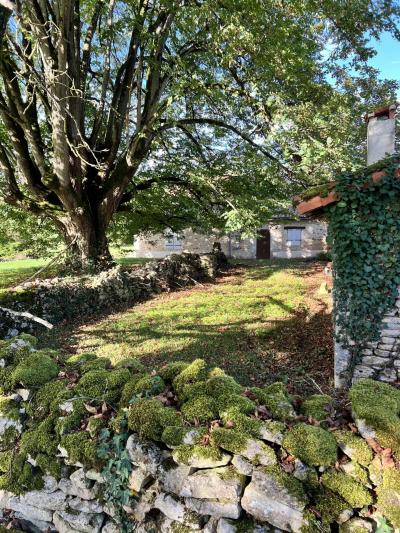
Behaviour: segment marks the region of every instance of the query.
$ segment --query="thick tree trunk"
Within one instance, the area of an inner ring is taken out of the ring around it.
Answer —
[[[110,253],[108,241],[106,233],[107,227],[103,222],[94,221],[89,215],[81,214],[60,221],[62,230],[67,247],[67,256],[66,261],[68,270],[94,272],[110,268],[114,263]]]

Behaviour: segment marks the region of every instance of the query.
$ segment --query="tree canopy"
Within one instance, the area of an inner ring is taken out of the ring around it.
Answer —
[[[396,88],[395,82],[378,80],[378,73],[366,65],[374,51],[368,42],[387,30],[398,37],[400,3],[387,0],[324,0],[83,0],[0,0],[1,47],[0,52],[0,185],[5,201],[16,207],[50,219],[62,233],[78,266],[100,265],[109,260],[106,233],[117,213],[122,213],[113,228],[118,233],[146,230],[223,227],[249,230],[286,205],[289,197],[301,188],[329,179],[338,171],[359,166],[364,158],[362,116],[369,107],[393,100]]]

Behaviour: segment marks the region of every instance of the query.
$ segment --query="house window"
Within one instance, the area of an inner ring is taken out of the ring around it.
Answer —
[[[302,233],[303,228],[287,228],[285,229],[286,235],[286,243],[288,247],[301,247]]]
[[[182,248],[182,241],[181,237],[176,234],[171,234],[167,236],[166,241],[166,248],[171,251],[180,251]]]

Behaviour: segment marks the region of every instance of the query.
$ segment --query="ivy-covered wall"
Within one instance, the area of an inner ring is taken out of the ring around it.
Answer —
[[[0,342],[0,401],[0,510],[0,528],[11,527],[11,531],[47,531],[93,533],[189,533],[197,530],[206,533],[279,533],[286,531],[297,533],[364,533],[375,531],[392,533],[400,527],[400,417],[400,391],[389,385],[370,380],[362,380],[352,387],[349,397],[341,403],[326,395],[317,394],[305,399],[291,396],[281,382],[251,389],[243,387],[219,368],[208,368],[204,361],[174,362],[148,372],[136,359],[126,359],[113,368],[108,360],[88,353],[65,357],[59,353],[37,348],[36,340],[27,334],[15,339]]]
[[[336,354],[335,377],[337,386],[347,386],[353,381],[363,377],[368,377],[394,383],[400,379],[400,301],[399,297],[400,275],[400,199],[399,156],[396,155],[362,171],[344,174],[337,178],[335,191],[340,199],[327,209],[329,221],[329,240],[332,250],[334,281],[333,293],[334,301],[334,316],[336,336]]]

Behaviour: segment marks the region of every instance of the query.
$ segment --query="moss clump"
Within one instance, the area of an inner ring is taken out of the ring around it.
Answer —
[[[400,471],[392,468],[384,470],[383,475],[383,483],[377,488],[378,502],[378,508],[382,513],[392,524],[395,529],[400,528]]]
[[[264,467],[260,470],[268,475],[273,477],[278,484],[290,494],[296,498],[300,503],[306,504],[308,500],[305,490],[301,482],[295,478],[293,476],[282,471],[278,465]]]
[[[26,411],[28,415],[35,419],[40,420],[44,418],[50,414],[50,412],[58,410],[58,406],[63,400],[64,396],[71,396],[72,392],[65,390],[66,382],[61,380],[55,380],[47,383],[39,389],[30,402],[26,404]]]
[[[219,413],[225,425],[228,425],[239,431],[247,434],[254,437],[259,437],[261,428],[263,424],[262,421],[254,418],[250,418],[241,412],[236,408],[235,407],[227,409],[227,410]]]
[[[164,407],[161,402],[155,399],[140,399],[132,404],[129,410],[128,417],[128,428],[138,433],[139,437],[145,439],[149,439],[157,441],[161,441],[163,430],[168,426],[176,426],[181,425],[181,418],[178,412],[172,408]]]
[[[98,359],[96,354],[94,353],[80,353],[69,357],[65,362],[67,368],[72,369],[77,369],[87,362],[93,361]]]
[[[173,381],[175,377],[188,367],[189,365],[188,363],[181,361],[175,361],[165,365],[159,369],[158,374],[166,381]]]
[[[321,394],[316,394],[311,396],[302,403],[301,409],[301,413],[306,416],[312,418],[316,420],[321,421],[325,420],[328,416],[328,412],[329,406],[333,399],[330,396]]]
[[[224,394],[218,398],[218,408],[219,412],[223,412],[230,408],[234,408],[240,412],[246,414],[250,414],[254,413],[256,407],[254,402],[247,397],[236,394]]]
[[[213,420],[218,417],[218,406],[216,401],[212,398],[203,396],[193,398],[182,405],[181,410],[184,419],[188,421],[192,421],[207,422]]]
[[[40,352],[35,352],[30,354],[17,365],[12,372],[12,380],[15,385],[20,383],[27,388],[32,387],[39,387],[57,377],[59,372],[59,368],[55,362],[47,355]]]
[[[80,428],[83,419],[88,413],[85,407],[83,400],[77,400],[72,401],[73,411],[69,414],[67,416],[61,417],[58,419],[55,425],[55,430],[58,435],[63,435]]]
[[[259,403],[266,406],[266,407],[271,414],[273,418],[283,421],[295,419],[296,415],[290,397],[283,383],[278,382],[261,389],[257,387],[252,388],[251,390],[256,397]]]
[[[340,465],[342,469],[347,475],[351,476],[362,483],[363,485],[368,486],[370,482],[367,470],[364,469],[361,465],[353,461]]]
[[[87,467],[92,467],[96,460],[96,447],[94,442],[90,438],[88,432],[78,432],[69,434],[62,437],[59,445],[66,450],[68,454],[68,460],[74,463],[80,463]]]
[[[178,396],[182,395],[184,387],[189,384],[195,383],[199,381],[203,381],[207,377],[206,364],[204,360],[200,359],[196,359],[179,373],[173,380],[173,385],[176,392]]]
[[[137,382],[134,389],[137,395],[148,396],[154,396],[159,394],[164,391],[166,386],[164,381],[161,377],[157,375],[153,376],[149,375],[145,375],[140,379]]]
[[[0,396],[0,415],[16,421],[20,421],[20,413],[18,408],[15,402],[10,398],[4,396]]]
[[[212,433],[212,441],[215,446],[220,447],[235,454],[239,454],[246,449],[249,438],[246,434],[234,429],[216,428]]]
[[[132,374],[144,373],[145,371],[145,367],[138,359],[132,358],[127,358],[117,362],[114,366],[116,368],[128,368]]]
[[[162,435],[161,440],[170,447],[175,447],[184,444],[199,444],[203,436],[208,433],[208,427],[201,427],[191,428],[180,426],[169,426],[164,429]]]
[[[106,427],[107,423],[104,419],[100,418],[90,417],[87,424],[87,430],[91,437],[94,438],[99,434],[102,429]]]
[[[0,437],[0,451],[4,451],[6,450],[13,449],[15,446],[19,437],[19,433],[14,426],[10,426],[5,429],[3,433]]]
[[[290,453],[301,460],[305,463],[312,466],[328,466],[334,464],[337,458],[337,445],[333,436],[328,432],[321,428],[305,424],[298,424],[285,435],[282,443],[284,448]]]
[[[400,411],[400,391],[389,385],[384,383],[368,379],[364,379],[356,382],[352,387],[349,394],[352,405],[353,414],[356,419],[361,420],[375,431],[377,439],[383,448],[391,448],[396,455],[400,457],[400,440],[398,436],[400,433],[400,418],[398,415]]]
[[[29,454],[34,457],[39,452],[55,456],[57,453],[57,448],[58,442],[53,432],[54,426],[54,422],[53,418],[47,418],[32,430],[24,432],[21,437],[20,444],[20,452],[26,456]]]
[[[120,407],[127,407],[131,401],[135,398],[137,398],[136,385],[144,376],[145,378],[145,374],[136,374],[128,381],[127,381],[122,390],[120,401]]]
[[[112,404],[117,404],[121,396],[123,386],[130,380],[131,376],[128,369],[119,369],[114,371],[104,370],[95,370],[88,372],[82,376],[75,390],[80,396],[91,399],[95,399],[108,402]]]
[[[9,392],[12,390],[13,386],[12,368],[8,367],[4,368],[0,368],[0,393],[4,394]]]
[[[361,508],[372,503],[372,497],[366,488],[360,483],[353,478],[341,472],[330,471],[323,474],[321,478],[323,484],[332,491],[338,494],[349,503],[351,507],[357,508]]]
[[[325,488],[320,486],[315,496],[315,507],[320,514],[323,523],[329,524],[337,520],[342,512],[349,508],[349,504],[342,498],[338,495],[331,491]]]
[[[191,460],[198,459],[203,459],[215,461],[221,461],[223,458],[222,452],[219,448],[212,446],[190,445],[179,445],[174,451],[174,458],[180,463],[189,465],[191,462]]]
[[[12,463],[12,468],[10,472],[0,477],[0,489],[6,490],[18,495],[31,490],[40,490],[43,488],[44,484],[42,477],[42,472],[38,469],[27,463],[24,456],[20,454],[15,454]]]
[[[107,358],[97,358],[97,359],[83,363],[80,368],[80,372],[83,374],[90,371],[95,370],[103,370],[111,367],[111,361]]]
[[[52,476],[58,480],[61,479],[61,466],[57,458],[50,456],[46,454],[41,453],[36,456],[35,460],[39,468],[42,470],[43,474]]]
[[[335,437],[339,447],[343,450],[343,452],[347,455],[354,461],[362,465],[367,466],[369,465],[373,458],[373,454],[372,451],[365,441],[365,440],[357,436],[350,431],[340,430],[342,431],[336,431],[332,434]]]
[[[8,472],[11,468],[13,456],[14,453],[13,450],[8,450],[6,451],[0,452],[0,471],[3,473]]]

